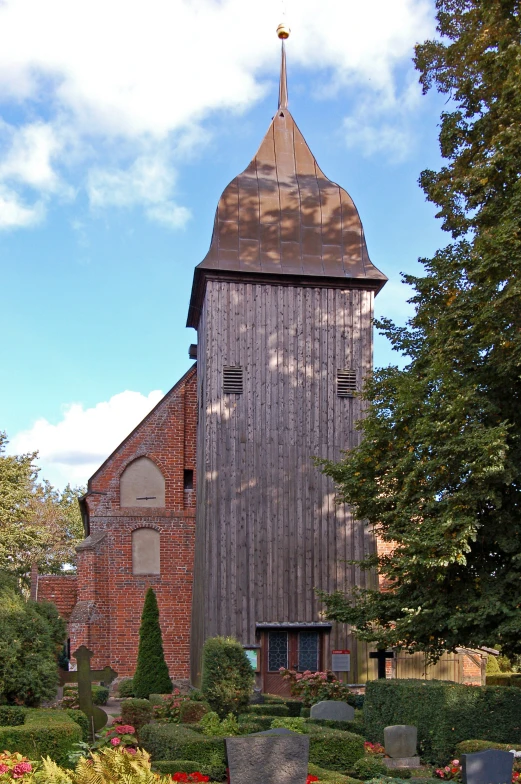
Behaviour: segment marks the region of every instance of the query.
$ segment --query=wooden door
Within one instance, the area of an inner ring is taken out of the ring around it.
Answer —
[[[263,689],[265,693],[283,696],[290,696],[290,687],[288,682],[281,677],[280,668],[289,668],[302,672],[309,671],[314,672],[321,669],[323,656],[323,640],[322,635],[319,631],[302,629],[298,631],[282,630],[266,631],[263,636],[262,649]]]

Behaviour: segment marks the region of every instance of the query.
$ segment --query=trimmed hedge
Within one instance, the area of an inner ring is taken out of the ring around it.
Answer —
[[[521,688],[521,673],[499,673],[486,676],[486,686],[508,686]]]
[[[210,710],[209,706],[206,702],[189,700],[182,703],[180,709],[180,722],[183,724],[194,724],[199,722]]]
[[[27,709],[25,713],[25,723],[8,726],[0,726],[0,748],[18,752],[32,759],[38,759],[43,756],[49,756],[60,765],[66,764],[68,756],[74,744],[82,740],[82,729],[77,721],[72,719],[67,711],[52,709]]]
[[[0,727],[24,725],[26,714],[28,709],[20,706],[10,706],[2,705],[0,708]]]
[[[163,775],[171,775],[177,772],[191,773],[198,772],[209,776],[213,779],[215,775],[215,768],[209,765],[204,765],[195,761],[185,760],[162,760],[160,761],[152,762],[152,769]],[[221,778],[220,774],[217,778]]]
[[[363,720],[357,719],[355,716],[355,719],[351,721],[344,721],[316,719],[307,718],[306,723],[323,727],[330,727],[328,728],[354,733],[358,735],[364,735]]]
[[[328,771],[314,764],[310,763],[308,767],[308,773],[318,777],[321,782],[327,782],[327,784],[360,784],[359,780],[354,779],[350,777],[337,772]]]
[[[252,716],[249,714],[243,714],[238,717],[238,722],[241,734],[250,734],[267,730],[271,728],[271,723],[273,720],[273,716]]]
[[[257,715],[279,717],[290,717],[290,711],[288,706],[284,704],[253,704],[246,707],[246,712],[252,715]]]
[[[497,749],[505,751],[509,751],[513,750],[517,751],[521,751],[521,745],[517,744],[507,744],[495,743],[491,741],[477,740],[467,740],[456,745],[455,752],[458,758],[463,754],[475,753],[491,749]]]
[[[421,754],[428,761],[435,764],[445,764],[458,743],[469,738],[505,743],[521,738],[521,693],[518,688],[495,687],[471,687],[446,681],[427,681],[410,679],[398,680],[380,680],[367,683],[364,707],[364,715],[368,739],[383,742],[383,731],[386,726],[398,724],[409,724],[417,726]]]
[[[152,756],[153,760],[192,760],[205,765],[225,764],[225,747],[223,739],[204,736],[189,728],[185,725],[167,724],[163,725],[153,724],[146,724],[140,732],[140,743]]]
[[[86,742],[90,740],[90,732],[89,721],[87,715],[82,711],[78,709],[65,709],[65,713],[76,723],[79,725],[82,731],[82,740]]]
[[[364,756],[364,741],[362,737],[352,733],[306,725],[306,731],[310,736],[309,762],[329,770],[338,771],[350,770],[356,761]]]
[[[152,720],[153,714],[153,709],[149,700],[145,699],[131,698],[123,701],[121,705],[121,716],[123,724],[128,724],[133,725],[137,731],[144,725],[148,724]]]

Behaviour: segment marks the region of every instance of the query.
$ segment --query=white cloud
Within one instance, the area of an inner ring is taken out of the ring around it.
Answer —
[[[115,395],[106,402],[101,402],[91,408],[85,408],[80,402],[64,406],[62,419],[55,425],[44,418],[37,420],[29,430],[20,432],[12,438],[9,448],[12,455],[39,450],[42,477],[61,487],[68,483],[83,485],[107,457],[163,397],[163,393],[157,389],[146,395],[128,390]]]
[[[151,220],[173,228],[182,227],[190,217],[190,211],[184,207],[176,205],[171,199],[174,192],[176,176],[174,170],[162,155],[138,157],[127,169],[115,169],[111,170],[93,169],[89,172],[87,187],[88,194],[91,205],[96,208],[112,205],[120,207],[131,207],[141,204],[145,206],[146,213]]]
[[[78,166],[90,196],[99,207],[141,205],[150,218],[178,227],[186,220],[186,212],[176,204],[172,171],[186,160],[186,147],[204,144],[208,133],[202,126],[215,111],[239,112],[250,106],[269,88],[273,91],[278,69],[278,43],[273,32],[282,15],[279,0],[150,0],[145,4],[136,0],[3,0],[0,4],[0,102],[15,103],[27,117],[3,165],[5,175],[46,192],[57,192],[59,180],[55,160],[60,153],[60,163]],[[293,32],[288,45],[289,62],[319,75],[323,92],[347,86],[365,96],[359,112],[369,116],[371,107],[388,107],[378,115],[383,131],[367,126],[367,135],[351,133],[352,143],[364,145],[367,150],[391,146],[394,124],[387,122],[402,97],[396,94],[396,68],[410,59],[414,43],[434,33],[432,0],[373,0],[369,4],[350,0],[287,0],[287,14]],[[153,147],[170,150],[162,157],[162,172],[155,170]],[[151,176],[154,190],[164,195],[151,201],[143,184]],[[136,189],[132,195],[124,192],[127,184]]]
[[[6,230],[24,227],[30,227],[36,225],[42,221],[45,215],[45,208],[42,202],[38,201],[34,204],[29,206],[23,203],[17,193],[6,187],[0,181],[0,229]]]

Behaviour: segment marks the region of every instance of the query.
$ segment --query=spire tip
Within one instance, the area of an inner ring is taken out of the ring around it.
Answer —
[[[291,31],[288,25],[284,23],[280,23],[282,24],[279,24],[276,31],[278,36],[281,40],[285,40],[289,38]]]

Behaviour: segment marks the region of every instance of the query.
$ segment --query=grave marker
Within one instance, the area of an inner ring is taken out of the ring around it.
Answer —
[[[495,749],[490,749],[485,751],[476,753],[462,755],[462,774],[463,784],[510,784],[512,779],[512,775],[514,756],[512,753]]]
[[[92,681],[101,681],[108,685],[117,677],[117,673],[108,665],[102,670],[90,670],[90,660],[94,654],[86,646],[82,645],[72,654],[77,662],[77,671],[60,671],[60,682],[62,686],[66,683],[78,683],[79,708],[88,716],[93,741],[96,732],[107,724],[107,714],[100,708],[92,703]]]

